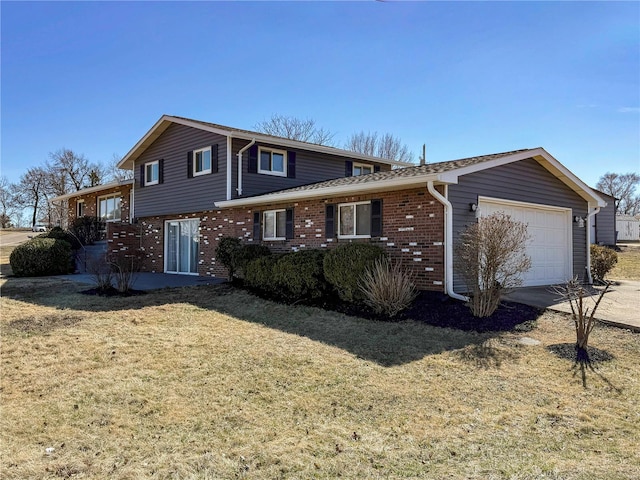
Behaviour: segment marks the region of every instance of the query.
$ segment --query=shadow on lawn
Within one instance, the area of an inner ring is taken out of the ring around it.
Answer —
[[[578,349],[575,343],[550,344],[547,349],[559,357],[573,362],[571,369],[574,377],[579,376],[581,380],[583,387],[587,389],[587,373],[590,372],[597,376],[613,390],[617,393],[621,393],[622,389],[616,386],[599,371],[597,369],[599,364],[611,361],[615,359],[613,355],[606,351],[594,347],[588,346],[586,351]]]
[[[65,280],[37,279],[14,279],[8,278],[2,289],[3,296],[26,302],[68,311],[105,312],[135,309],[172,304],[187,304],[206,310],[216,311],[243,320],[259,324],[288,333],[304,337],[345,350],[358,357],[385,366],[400,365],[422,359],[426,356],[456,350],[464,352],[462,358],[484,368],[498,367],[501,362],[510,358],[485,342],[499,333],[493,332],[481,333],[434,327],[418,321],[384,322],[348,316],[342,313],[305,306],[291,306],[267,301],[226,284],[158,290],[144,295],[129,297],[104,297],[84,295],[78,292],[86,288]],[[16,325],[24,325],[24,319],[18,319]]]

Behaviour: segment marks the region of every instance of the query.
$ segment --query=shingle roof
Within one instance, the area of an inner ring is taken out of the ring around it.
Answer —
[[[506,152],[435,163],[429,163],[422,165],[400,168],[394,170],[363,175],[347,177],[342,177],[330,180],[309,184],[275,192],[270,195],[316,190],[334,187],[353,185],[359,185],[376,182],[383,182],[387,180],[422,176],[426,175],[442,173],[490,161],[520,153],[529,151],[532,149],[521,149],[518,150]]]

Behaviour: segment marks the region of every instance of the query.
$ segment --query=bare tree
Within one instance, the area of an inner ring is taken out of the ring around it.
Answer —
[[[16,224],[14,203],[13,202],[12,186],[6,177],[3,175],[0,179],[0,228],[8,228],[11,226]]]
[[[22,208],[29,208],[32,212],[31,226],[35,225],[37,221],[37,216],[42,213],[42,209],[47,207],[48,172],[42,167],[33,167],[20,177],[20,181],[14,185],[13,192],[13,197],[16,205]]]
[[[69,149],[64,148],[49,154],[50,160],[46,165],[46,169],[51,175],[55,182],[55,188],[56,192],[70,193],[68,191],[77,191],[85,187],[101,185],[104,174],[104,168],[99,163],[91,163],[84,155],[75,153]]]
[[[620,213],[633,216],[640,214],[640,194],[636,195],[635,192],[637,186],[640,185],[640,175],[633,172],[622,174],[608,172],[601,177],[596,185],[596,188],[616,198],[616,210]]]
[[[390,133],[386,133],[380,136],[375,131],[374,133],[361,131],[362,132],[352,134],[345,144],[345,149],[366,155],[373,156],[390,160],[409,162],[413,162],[413,155],[406,144],[402,144],[401,140]]]
[[[486,217],[481,217],[478,222],[469,226],[461,233],[459,242],[456,246],[456,263],[465,281],[470,298],[470,307],[475,317],[486,317],[492,315],[499,306],[500,298],[504,290],[519,286],[522,282],[522,276],[531,266],[531,259],[526,253],[526,245],[529,238],[526,224],[511,219],[511,216],[498,212]]]
[[[117,167],[118,163],[122,160],[121,156],[115,153],[114,153],[105,170],[105,178],[109,181],[120,181],[130,180],[134,178],[134,170],[129,170],[121,169]]]
[[[253,128],[259,132],[294,140],[303,141],[323,145],[332,146],[335,134],[326,129],[316,126],[315,120],[309,119],[301,119],[296,117],[273,114],[270,119],[257,123]]]

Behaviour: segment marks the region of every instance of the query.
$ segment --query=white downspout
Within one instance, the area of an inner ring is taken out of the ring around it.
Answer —
[[[587,277],[590,285],[593,283],[591,272],[591,260],[590,256],[591,238],[591,223],[592,217],[596,215],[600,211],[600,207],[596,206],[593,212],[587,214],[587,218],[586,227],[587,228],[586,235],[586,261]],[[587,207],[590,208],[590,206]]]
[[[450,202],[434,188],[433,181],[427,181],[427,189],[432,196],[444,206],[445,219],[444,232],[444,240],[443,244],[445,250],[444,254],[445,282],[445,290],[448,295],[453,298],[464,301],[469,301],[468,297],[458,294],[453,289],[453,208]]]
[[[242,154],[248,149],[256,143],[255,137],[253,138],[250,143],[241,149],[239,151],[237,155],[238,162],[238,186],[237,188],[238,196],[242,196]]]

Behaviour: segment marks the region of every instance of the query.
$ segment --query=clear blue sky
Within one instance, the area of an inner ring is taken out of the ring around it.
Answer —
[[[318,125],[336,132],[340,144],[352,133],[362,130],[394,133],[417,154],[426,142],[428,162],[442,161],[476,155],[541,146],[591,186],[607,171],[640,171],[640,3],[590,2],[405,3],[383,2],[334,3],[152,2],[2,2],[1,7],[1,92],[2,174],[15,182],[28,167],[44,163],[49,153],[64,147],[86,155],[91,161],[108,161],[114,153],[124,155],[164,113],[249,129],[275,113],[315,119]]]

